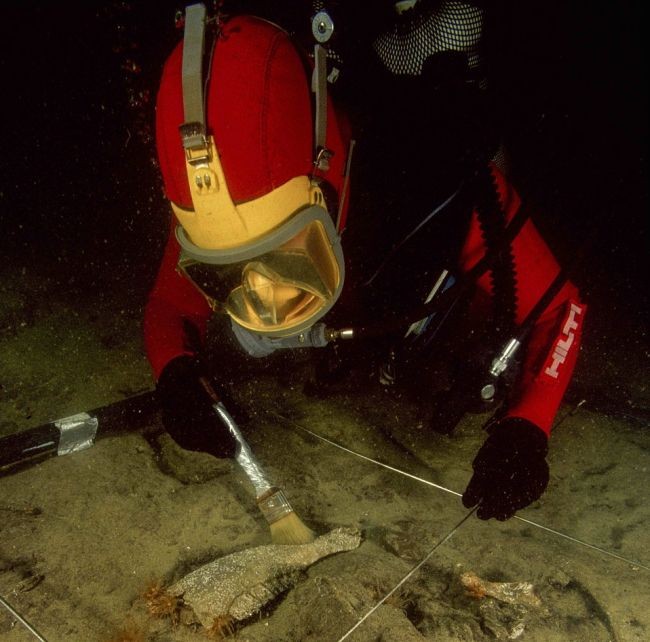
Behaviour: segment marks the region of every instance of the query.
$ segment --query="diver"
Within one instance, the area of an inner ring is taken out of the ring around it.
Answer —
[[[164,426],[180,447],[232,457],[235,444],[215,418],[204,385],[208,323],[214,315],[223,349],[217,380],[227,381],[240,362],[266,362],[279,353],[308,349],[326,361],[357,343],[348,353],[359,359],[359,347],[385,356],[377,371],[380,383],[391,384],[401,363],[416,370],[446,347],[454,354],[448,388],[434,406],[431,428],[448,433],[474,398],[500,405],[488,427],[488,437],[476,456],[463,503],[483,519],[506,519],[540,497],[548,484],[547,445],[552,423],[574,368],[586,309],[573,283],[556,278],[561,269],[528,216],[528,210],[507,177],[486,92],[481,57],[484,9],[466,2],[411,0],[381,6],[371,28],[344,3],[317,2],[311,10],[314,44],[304,48],[274,23],[247,15],[219,13],[207,20],[196,4],[187,14],[184,37],[165,64],[157,101],[156,140],[164,187],[174,215],[162,263],[145,311],[145,344],[157,384]],[[462,327],[462,335],[477,337],[462,348],[445,341]],[[342,39],[333,38],[338,21],[348,25]],[[519,367],[510,367],[515,350]]]

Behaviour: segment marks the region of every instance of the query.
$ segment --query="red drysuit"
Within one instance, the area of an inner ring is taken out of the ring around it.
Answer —
[[[231,195],[235,202],[249,201],[271,191],[295,176],[310,175],[314,172],[312,141],[313,131],[312,100],[308,64],[298,53],[286,33],[270,23],[250,16],[239,16],[229,19],[223,26],[212,57],[211,76],[206,98],[206,124],[214,136]],[[210,313],[207,303],[194,286],[176,271],[179,247],[174,237],[176,222],[172,220],[172,229],[157,280],[150,297],[145,316],[145,340],[147,353],[156,378],[171,359],[182,354],[192,354],[185,342],[182,318],[191,321],[203,332]],[[157,100],[156,137],[159,160],[167,198],[183,208],[192,209],[192,204],[178,126],[184,122],[182,91],[182,42],[175,49],[165,64]],[[329,170],[320,176],[333,189],[337,198],[341,193],[350,137],[348,122],[336,111],[328,98],[326,147],[333,152]],[[344,205],[341,221],[344,226],[347,209]],[[336,213],[337,202],[329,207]]]
[[[252,18],[238,16],[225,24],[223,36],[216,47],[207,99],[207,120],[214,133],[234,201],[249,200],[272,189],[295,175],[312,172],[311,139],[288,136],[274,138],[259,129],[239,129],[238,123],[247,110],[247,99],[255,106],[261,100],[257,88],[265,86],[264,67],[253,55],[236,57],[239,67],[235,72],[227,63],[232,60],[227,47],[241,44],[241,38],[271,40],[280,48],[292,47],[288,39],[272,25]],[[562,397],[571,378],[579,348],[585,307],[579,300],[576,288],[567,282],[539,319],[528,340],[525,360],[508,415],[527,419],[548,434]],[[172,359],[183,354],[193,354],[184,334],[183,320],[191,321],[203,335],[211,312],[204,298],[192,284],[176,270],[179,248],[173,233],[174,221],[158,276],[147,305],[145,316],[145,339],[147,354],[156,378]],[[183,121],[180,71],[182,50],[179,45],[165,65],[157,105],[157,142],[161,167],[167,198],[185,208],[192,208],[178,127]],[[517,323],[521,323],[559,271],[559,266],[532,223],[528,220],[512,244],[517,278]],[[341,195],[343,170],[349,137],[343,123],[329,103],[327,147],[335,152],[326,178],[337,194]],[[482,257],[485,247],[475,213],[460,259],[460,270],[467,271]],[[277,104],[270,102],[268,109],[293,110],[295,120],[303,119],[311,110],[304,105],[312,99],[306,89],[292,96],[286,96]],[[509,221],[520,207],[520,197],[494,167],[502,206]],[[274,152],[277,145],[295,147],[295,156],[301,159],[298,165],[284,166]],[[489,294],[491,286],[488,273],[479,280],[480,291]],[[218,99],[231,91],[244,98],[240,102]],[[345,236],[343,242],[345,252],[364,252],[363,248],[345,246]],[[296,54],[294,64],[302,64]],[[259,172],[261,158],[264,171]]]
[[[577,288],[568,281],[549,305],[537,322],[527,342],[525,359],[507,415],[526,419],[550,434],[552,423],[573,372],[579,349],[586,306],[580,302]],[[515,264],[517,287],[516,323],[520,325],[559,272],[559,265],[532,222],[528,220],[512,243]],[[483,256],[485,249],[476,214],[474,212],[469,233],[460,257],[461,270],[468,271]],[[521,198],[495,166],[491,168],[496,178],[502,207],[509,222],[521,207]],[[490,276],[487,272],[477,281],[481,291],[488,294],[491,290]]]

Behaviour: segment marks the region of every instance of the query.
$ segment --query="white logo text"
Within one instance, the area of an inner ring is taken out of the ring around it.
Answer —
[[[552,364],[545,369],[545,373],[556,380],[559,374],[558,369],[560,365],[564,363],[568,355],[569,350],[573,344],[575,336],[574,332],[579,326],[576,316],[582,314],[582,308],[572,302],[568,318],[561,331],[565,338],[560,338],[555,346],[552,358]]]

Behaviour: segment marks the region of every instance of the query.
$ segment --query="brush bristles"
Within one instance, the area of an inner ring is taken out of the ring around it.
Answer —
[[[309,529],[296,514],[295,512],[291,511],[270,524],[271,536],[273,543],[278,544],[287,545],[304,544],[311,543],[315,538],[314,532]]]

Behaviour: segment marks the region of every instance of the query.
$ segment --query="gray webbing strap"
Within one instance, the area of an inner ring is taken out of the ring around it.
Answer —
[[[321,151],[326,149],[327,115],[327,51],[322,45],[316,44],[314,48],[314,67],[312,79],[312,90],[315,94],[315,134],[314,138],[316,162],[320,169],[327,169],[327,159],[321,155]],[[324,166],[320,166],[322,161],[324,161]]]
[[[202,128],[195,128],[191,136],[183,136],[184,148],[200,146],[205,140],[197,141],[196,137],[205,135],[205,125],[203,91],[203,65],[206,9],[204,4],[189,5],[186,9],[182,64],[182,80],[183,100],[185,124],[200,124]],[[198,129],[202,129],[199,135]]]

